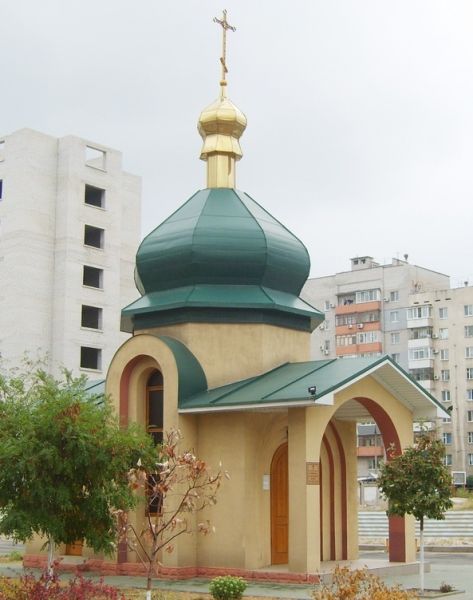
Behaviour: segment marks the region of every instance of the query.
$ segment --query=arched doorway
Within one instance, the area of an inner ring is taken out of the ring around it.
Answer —
[[[393,445],[400,453],[401,447],[399,435],[388,411],[378,402],[366,397],[355,396],[341,405],[327,425],[321,441],[320,460],[320,555],[321,561],[328,561],[349,559],[348,538],[357,539],[355,513],[348,514],[348,506],[354,506],[353,483],[356,479],[356,462],[351,461],[350,474],[348,470],[347,457],[350,456],[350,448],[356,451],[356,422],[360,420],[371,420],[377,424],[382,436],[385,449]],[[391,562],[406,562],[406,542],[405,521],[404,517],[389,517],[389,558]]]
[[[285,443],[278,447],[273,456],[271,464],[270,478],[271,482],[270,488],[271,500],[271,564],[288,564],[288,541],[289,519],[288,486],[288,444]]]

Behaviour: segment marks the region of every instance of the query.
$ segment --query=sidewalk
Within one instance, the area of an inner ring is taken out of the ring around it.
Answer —
[[[426,574],[425,581],[426,588],[432,587],[438,588],[441,583],[446,582],[461,590],[465,590],[465,593],[448,597],[460,600],[473,600],[473,556],[469,554],[449,554],[447,550],[444,557],[429,556],[431,572]],[[299,584],[282,584],[258,583],[250,582],[244,596],[253,596],[302,600],[311,600],[311,591],[315,588],[311,585]],[[200,579],[190,579],[192,580],[169,581],[154,581],[154,588],[163,590],[188,592],[202,596],[208,593],[208,580]],[[114,576],[108,576],[103,578],[105,582],[120,588],[145,588],[145,579],[141,577]],[[418,574],[413,575],[393,575],[380,577],[390,585],[398,584],[406,588],[418,586],[419,581]],[[18,576],[24,572],[21,563],[0,564],[0,576]],[[373,553],[362,553],[361,562],[373,563]],[[95,575],[87,573],[87,577],[93,579],[100,579]],[[62,579],[71,576],[67,574],[61,574]]]

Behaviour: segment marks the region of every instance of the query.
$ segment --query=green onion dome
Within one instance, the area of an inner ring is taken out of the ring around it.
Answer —
[[[309,274],[310,262],[308,253],[302,242],[244,192],[229,188],[211,188],[199,191],[144,239],[137,252],[135,277],[137,286],[143,297],[123,310],[122,326],[128,331],[141,327],[189,321],[248,322],[267,322],[311,330],[324,318],[319,312],[298,297]]]

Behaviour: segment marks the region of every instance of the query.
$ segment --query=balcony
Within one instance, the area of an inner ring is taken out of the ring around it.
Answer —
[[[410,369],[433,368],[434,362],[433,358],[415,359],[410,359],[409,357],[408,363],[409,369]]]
[[[369,302],[359,303],[357,304],[355,303],[338,305],[335,310],[335,315],[345,314],[360,313],[379,310],[381,309],[381,301],[373,301]]]
[[[381,331],[380,324],[381,322],[377,321],[375,322],[357,323],[349,325],[340,325],[335,328],[336,335],[348,335],[357,333],[363,331]]]
[[[382,352],[382,342],[371,342],[373,343],[353,344],[342,346],[336,346],[336,356],[344,356],[353,354],[374,353]]]
[[[358,446],[357,449],[357,457],[367,457],[384,456],[384,446]]]
[[[423,318],[409,319],[407,321],[407,328],[432,327],[433,323],[433,318],[431,317],[421,317]]]
[[[428,338],[409,339],[408,342],[408,349],[423,347],[433,348],[433,342],[432,338],[426,337]]]

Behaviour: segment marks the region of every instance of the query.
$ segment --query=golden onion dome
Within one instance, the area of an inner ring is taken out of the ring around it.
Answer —
[[[233,156],[237,161],[242,157],[242,153],[239,140],[245,129],[248,121],[242,111],[226,97],[220,97],[201,112],[198,123],[198,130],[204,142],[200,156],[201,160],[207,160],[211,154],[221,153]]]

